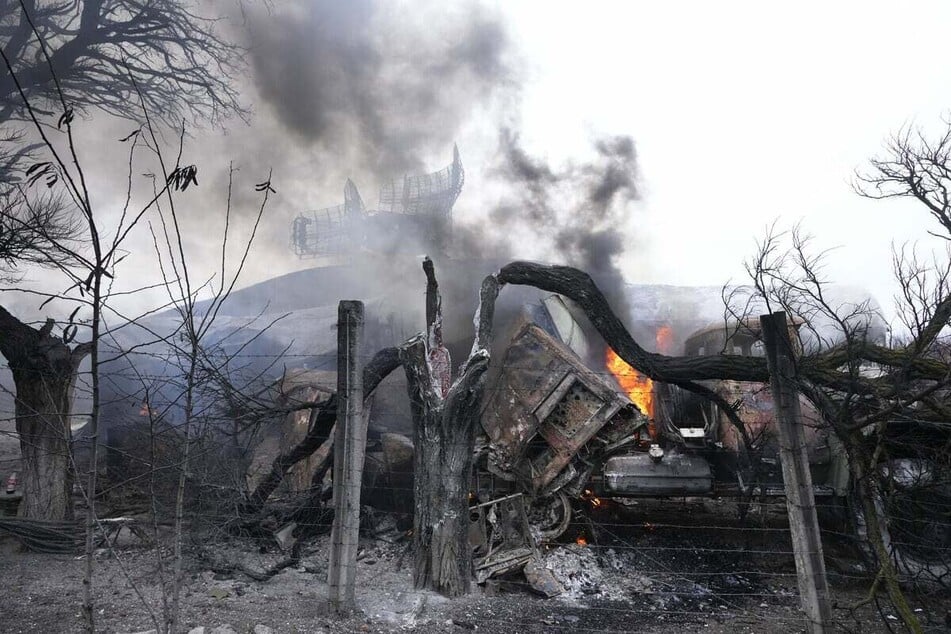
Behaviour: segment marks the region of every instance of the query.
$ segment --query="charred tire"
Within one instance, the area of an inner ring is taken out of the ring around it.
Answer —
[[[565,533],[571,523],[572,509],[568,496],[562,492],[558,492],[551,495],[533,499],[527,510],[529,522],[532,530],[539,542],[552,542]]]
[[[951,588],[951,491],[945,478],[939,477],[938,470],[932,461],[916,459],[892,460],[882,465],[879,477],[879,492],[873,502],[880,520],[883,543],[902,582],[923,589]],[[869,537],[869,528],[861,499],[854,487],[849,499],[849,507],[852,529],[863,557],[872,571],[878,569],[878,559]]]

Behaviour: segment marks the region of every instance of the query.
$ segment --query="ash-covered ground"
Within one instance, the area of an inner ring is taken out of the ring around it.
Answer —
[[[491,581],[466,597],[450,600],[432,593],[413,590],[409,542],[392,538],[362,538],[357,575],[357,613],[344,619],[328,612],[326,583],[329,540],[325,534],[308,544],[299,565],[283,570],[265,582],[255,581],[242,571],[262,571],[285,557],[276,546],[256,541],[217,538],[190,542],[186,549],[183,621],[186,631],[204,627],[204,634],[287,632],[627,632],[807,632],[800,610],[794,564],[781,502],[753,508],[744,522],[738,519],[734,502],[705,500],[656,500],[625,505],[607,503],[575,522],[565,542],[544,548],[544,564],[565,589],[558,597],[545,598],[533,592],[521,575]],[[74,556],[23,553],[8,539],[0,555],[3,633],[73,632],[81,629],[82,561]],[[122,538],[115,552],[98,552],[95,588],[98,628],[104,632],[144,632],[152,628],[148,610],[160,611],[159,573],[154,550],[130,536]],[[850,609],[865,597],[870,580],[863,574],[847,543],[828,535],[825,547],[839,631],[900,631],[899,622],[884,598]],[[930,631],[944,631],[950,603],[946,594],[912,594],[911,602]]]

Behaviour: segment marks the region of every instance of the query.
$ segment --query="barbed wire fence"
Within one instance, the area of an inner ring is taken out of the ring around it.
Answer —
[[[551,600],[577,621],[549,623],[505,612],[504,601],[497,606],[500,614],[476,614],[470,621],[482,628],[539,626],[553,630],[616,631],[625,623],[654,622],[685,625],[711,623],[764,623],[793,630],[806,626],[798,607],[795,565],[785,521],[785,502],[780,498],[755,499],[745,520],[740,520],[734,501],[685,499],[645,500],[577,500],[572,527],[560,541],[541,546],[546,559],[559,569],[567,598]],[[326,553],[300,539],[297,556],[255,566],[223,560],[215,555],[216,542],[255,543],[277,553],[273,534],[307,510],[310,536],[328,532],[331,516],[325,502],[326,482],[295,490],[284,487],[272,497],[256,523],[239,522],[241,501],[247,496],[246,456],[236,451],[224,417],[209,408],[205,429],[194,436],[189,470],[188,529],[195,555],[206,566],[264,582],[286,567],[320,560]],[[141,427],[138,442],[105,443],[112,454],[139,468],[132,473],[112,472],[106,458],[102,488],[104,548],[122,558],[124,548],[137,547],[115,537],[125,527],[146,525],[140,535],[149,548],[162,549],[161,533],[175,502],[167,484],[176,480],[181,439],[173,425]],[[822,534],[834,596],[836,625],[846,631],[860,631],[871,616],[885,626],[899,627],[886,602],[870,590],[876,582],[862,561],[855,533],[839,523],[823,523]],[[407,532],[412,524],[412,485],[392,485],[394,479],[413,477],[411,471],[384,472],[383,481],[366,485],[371,496],[388,497],[396,502],[383,512],[364,507],[364,548],[378,544],[398,570],[410,570]],[[927,527],[913,505],[895,505],[889,515],[895,525],[924,528],[936,539],[951,532],[951,503],[934,497],[917,503],[929,506]],[[946,608],[935,597],[936,584],[923,584],[912,592],[924,624],[943,626]],[[922,534],[893,535],[893,546],[927,549],[934,561],[951,560],[951,551],[941,542],[922,544]],[[392,579],[373,574],[368,565],[358,561],[357,580],[363,591],[392,589]],[[45,539],[62,539],[62,535],[42,536],[8,519],[3,526],[41,551]],[[532,587],[515,575],[489,583],[503,586],[501,591],[528,594]],[[821,499],[816,504],[821,514],[842,520],[842,503]],[[147,516],[109,529],[110,516]],[[245,454],[260,445],[260,435],[243,446]],[[129,579],[135,586],[149,583],[144,579]],[[278,417],[261,425],[279,426]],[[602,623],[601,627],[585,627],[588,621]],[[380,536],[380,525],[391,527]],[[273,355],[245,355],[256,359]]]
[[[270,370],[285,356],[244,352],[239,349],[220,364],[213,354],[202,353],[202,380],[196,385],[196,405],[189,413],[195,425],[182,436],[176,406],[185,390],[193,388],[174,372],[144,373],[133,365],[110,372],[110,381],[137,384],[138,389],[124,392],[118,387],[103,405],[139,407],[138,418],[121,429],[121,443],[108,438],[104,482],[95,500],[80,500],[87,503],[98,502],[114,511],[137,511],[151,522],[153,548],[161,575],[165,557],[159,534],[173,507],[180,516],[183,502],[187,510],[189,531],[199,553],[208,555],[199,545],[211,535],[225,539],[242,536],[268,546],[282,529],[306,517],[312,533],[325,530],[324,482],[315,477],[310,486],[287,491],[284,500],[278,498],[248,519],[246,509],[249,487],[247,479],[248,463],[262,428],[273,427],[280,417],[264,408],[264,416],[251,418],[250,426],[228,428],[235,423],[235,404],[221,399],[222,390],[214,386],[223,378],[220,368],[233,362],[240,371],[248,370],[249,379],[238,388],[231,384],[225,392],[258,394]],[[588,548],[597,555],[594,562],[576,561],[569,568],[583,569],[587,565],[604,569],[604,564],[647,568],[656,576],[666,566],[669,576],[656,585],[651,578],[637,596],[673,596],[672,603],[682,603],[690,593],[725,597],[717,606],[729,610],[740,595],[751,601],[765,596],[761,587],[733,574],[730,578],[735,588],[726,588],[711,582],[680,590],[678,585],[697,575],[696,571],[680,570],[661,555],[691,551],[701,561],[701,557],[719,558],[741,556],[764,570],[757,573],[763,578],[775,577],[767,560],[789,560],[793,552],[779,543],[738,547],[728,539],[718,546],[690,544],[655,543],[633,540],[629,522],[605,519],[596,509],[587,509],[586,534],[578,534],[572,548]],[[299,539],[290,556],[260,573],[237,566],[248,577],[265,579],[302,559]],[[388,485],[381,487],[406,508],[412,508],[413,487]],[[173,368],[181,347],[165,341],[171,349],[165,355],[148,353]],[[108,528],[103,524],[104,545],[119,562],[118,553],[108,539]],[[390,514],[404,523],[413,515],[396,507]],[[582,579],[578,586],[592,594],[600,592]],[[238,404],[260,407],[260,400],[249,398]],[[942,531],[942,522],[931,521],[928,530]],[[90,388],[81,379],[76,385],[80,394]],[[638,558],[618,563],[617,553]],[[678,522],[666,521],[660,530],[669,531]],[[872,578],[870,598],[874,601],[877,579]],[[612,564],[609,557],[597,549],[609,549],[616,559]],[[711,604],[697,605],[696,614],[704,613]],[[665,603],[648,611],[668,610],[672,605]],[[717,579],[724,575],[704,570],[708,578]],[[182,483],[187,483],[187,497],[181,500]],[[503,370],[519,368],[502,360]],[[212,564],[217,568],[236,566],[226,562]],[[917,545],[894,540],[892,546]],[[625,612],[624,606],[613,606],[612,611]],[[120,519],[104,514],[99,520]],[[609,379],[611,372],[595,372]],[[902,519],[917,521],[913,513]]]

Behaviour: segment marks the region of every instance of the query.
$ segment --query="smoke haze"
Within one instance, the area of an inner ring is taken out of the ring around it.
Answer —
[[[518,132],[510,128],[501,128],[496,162],[489,173],[503,184],[503,197],[491,213],[481,240],[490,242],[490,249],[510,257],[524,257],[506,236],[531,235],[535,256],[556,263],[578,267],[592,275],[624,320],[627,316],[623,273],[618,267],[618,261],[628,245],[626,226],[634,202],[639,199],[637,155],[633,139],[628,136],[610,136],[593,139],[593,158],[585,162],[571,161],[556,168],[541,158],[530,155],[523,146]],[[475,241],[471,236],[464,239],[469,246]]]
[[[226,202],[231,201],[232,219],[229,247],[237,252],[262,199],[255,189],[273,167],[272,185],[275,190],[240,285],[247,285],[302,268],[326,264],[323,260],[297,260],[289,247],[290,224],[298,212],[342,203],[345,179],[353,178],[369,208],[375,208],[380,182],[407,174],[434,171],[450,162],[453,142],[458,140],[468,178],[456,208],[454,257],[492,259],[532,258],[574,265],[589,271],[615,300],[623,280],[615,262],[628,244],[623,223],[638,195],[636,150],[630,137],[595,138],[589,159],[556,162],[534,156],[523,146],[520,119],[520,90],[526,79],[517,44],[500,11],[476,2],[446,4],[433,2],[387,3],[375,1],[293,0],[272,5],[250,4],[226,26],[236,40],[246,43],[248,71],[240,93],[254,112],[248,127],[235,120],[224,135],[190,126],[181,163],[197,165],[200,185],[180,194],[177,205],[184,219],[186,247],[194,271],[215,271]],[[130,122],[98,118],[82,126],[87,135],[83,148],[114,144],[116,152],[89,151],[86,165],[100,174],[124,175],[127,145],[117,143],[135,128]],[[155,254],[146,230],[124,266],[144,273],[120,278],[138,286],[153,282]],[[403,289],[414,303],[415,276],[394,266],[384,270],[398,278],[388,287]],[[98,178],[96,186],[114,188],[100,199],[122,200],[123,178]],[[146,200],[153,184],[140,178],[140,173],[159,171],[146,163],[132,174]],[[233,193],[226,191],[231,160],[235,168]],[[175,155],[175,135],[168,134],[166,152]]]
[[[507,59],[511,45],[500,16],[480,5],[466,2],[446,11],[443,5],[424,3],[399,5],[363,0],[348,2],[319,0],[294,4],[281,14],[256,13],[250,24],[252,80],[261,98],[281,124],[301,143],[355,169],[387,177],[425,169],[424,157],[437,153],[446,156],[462,125],[474,114],[489,104],[496,94],[514,86],[514,74]]]

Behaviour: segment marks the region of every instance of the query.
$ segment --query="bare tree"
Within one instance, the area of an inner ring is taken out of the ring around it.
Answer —
[[[74,2],[40,2],[36,0],[0,0],[0,48],[8,62],[0,68],[0,190],[9,190],[11,185],[36,176],[22,173],[45,143],[34,133],[32,116],[23,99],[29,99],[34,114],[45,116],[60,110],[60,93],[66,95],[68,109],[60,115],[69,118],[98,111],[137,121],[142,100],[157,122],[178,130],[183,120],[206,121],[217,126],[233,114],[247,120],[248,111],[240,102],[234,80],[245,65],[241,47],[221,34],[220,18],[185,0],[78,0]]]
[[[206,340],[219,312],[233,290],[244,268],[270,194],[274,193],[269,176],[255,188],[262,193],[261,204],[254,219],[250,237],[243,247],[233,270],[229,270],[227,264],[228,231],[231,225],[231,183],[229,178],[228,203],[225,209],[222,241],[220,277],[216,286],[212,281],[203,286],[210,289],[211,296],[202,311],[196,310],[201,287],[197,285],[190,270],[182,233],[180,216],[172,190],[164,189],[164,204],[157,204],[162,230],[153,233],[157,258],[173,308],[182,320],[175,337],[165,339],[173,343],[175,366],[181,374],[181,392],[172,400],[183,404],[183,417],[181,429],[184,439],[178,470],[174,509],[174,538],[172,562],[171,596],[164,604],[165,617],[162,632],[178,632],[182,578],[182,548],[185,507],[186,480],[190,465],[193,439],[203,418],[197,402],[202,390],[202,376],[221,372],[220,366],[225,362],[208,355]],[[173,180],[177,166],[166,166],[159,148],[159,141],[151,125],[146,125],[151,144],[155,150],[161,166],[165,183]]]
[[[231,113],[244,114],[231,81],[241,62],[239,49],[216,34],[215,21],[192,11],[186,2],[95,0],[84,2],[39,3],[34,0],[0,0],[0,125],[7,140],[15,143],[0,174],[0,185],[7,184],[0,208],[0,271],[8,280],[17,266],[37,264],[59,269],[69,279],[67,293],[49,293],[50,297],[77,291],[82,295],[74,299],[88,316],[92,342],[98,339],[105,279],[111,279],[112,268],[121,257],[120,244],[137,220],[167,188],[186,186],[194,172],[179,164],[170,168],[175,174],[136,216],[121,216],[112,242],[103,240],[71,135],[75,114],[99,109],[121,116],[139,118],[144,110],[154,112],[161,122],[179,125],[183,115],[218,122]],[[78,327],[71,319],[62,334],[54,334],[51,321],[37,330],[4,310],[0,338],[5,343],[1,352],[13,369],[18,392],[17,415],[22,438],[50,435],[49,442],[57,446],[68,434],[74,378],[66,379],[69,366],[74,373],[83,355],[91,352],[95,369],[97,353],[89,344],[69,349]],[[68,499],[61,499],[39,517],[56,518],[68,513]],[[130,158],[138,146],[138,135],[129,136]],[[32,192],[43,185],[60,194],[44,195]],[[28,122],[30,145],[23,131],[10,127]],[[28,502],[24,508],[27,513],[40,513],[39,508]],[[49,482],[27,475],[24,481]],[[43,151],[45,160],[36,160],[36,151]],[[20,178],[25,159],[31,162]],[[66,489],[57,485],[60,498]]]
[[[60,90],[69,96],[69,104],[77,113],[98,110],[137,121],[141,112],[140,100],[158,121],[175,127],[185,118],[208,120],[216,124],[232,114],[246,115],[233,82],[242,65],[241,48],[221,36],[217,19],[193,8],[193,4],[182,0],[82,0],[74,2],[38,2],[34,0],[0,0],[0,47],[11,62],[10,68],[0,69],[0,123],[31,119],[20,95],[21,90],[40,114],[58,110]],[[138,93],[129,80],[130,75],[140,87]]]
[[[0,281],[13,282],[18,279],[17,269],[27,265],[49,266],[45,254],[57,243],[68,243],[75,239],[78,229],[70,213],[68,204],[59,196],[51,191],[31,196],[24,189],[16,187],[0,192]]]
[[[798,369],[798,389],[812,403],[843,446],[849,458],[854,493],[846,504],[852,526],[877,570],[869,601],[882,586],[909,629],[920,631],[920,625],[902,593],[902,582],[945,585],[951,575],[951,560],[941,535],[948,518],[944,488],[951,462],[948,451],[951,440],[943,430],[951,413],[945,404],[951,385],[946,329],[951,318],[951,250],[924,256],[912,245],[893,246],[891,260],[899,291],[894,298],[898,322],[886,334],[884,317],[866,300],[836,301],[823,272],[828,253],[814,249],[812,238],[797,227],[783,234],[772,227],[746,266],[752,285],[732,294],[731,316],[741,322],[754,310],[782,310],[801,320],[801,356]],[[951,241],[951,123],[935,142],[919,129],[903,129],[887,141],[884,155],[871,159],[867,169],[856,174],[855,190],[870,199],[911,198],[922,204],[942,228],[929,234]]]
[[[7,358],[17,384],[16,417],[24,454],[25,510],[31,516],[64,518],[71,515],[70,428],[73,389],[81,359],[90,356],[90,464],[84,491],[87,501],[83,614],[87,631],[95,631],[92,587],[94,534],[99,523],[96,508],[100,416],[102,408],[101,372],[108,300],[125,239],[145,214],[168,196],[164,241],[171,271],[165,285],[178,285],[173,303],[183,316],[184,345],[178,347],[185,372],[186,436],[175,505],[176,530],[170,599],[163,602],[163,629],[176,630],[181,570],[181,531],[184,520],[184,489],[195,414],[194,399],[199,366],[205,361],[202,339],[221,304],[234,287],[236,277],[218,288],[211,313],[195,319],[196,290],[188,273],[171,192],[195,184],[196,167],[174,163],[163,162],[153,121],[174,125],[183,137],[182,118],[190,117],[218,123],[228,114],[244,115],[230,81],[241,60],[238,49],[215,34],[214,21],[193,12],[187,3],[170,1],[45,3],[0,1],[0,126],[27,122],[29,136],[15,129],[6,138],[20,142],[29,137],[39,140],[33,145],[21,144],[1,158],[5,167],[0,177],[19,198],[3,210],[0,260],[8,269],[32,263],[57,268],[67,281],[65,293],[37,293],[51,299],[60,296],[77,304],[61,335],[55,335],[52,319],[36,330],[0,307],[0,352]],[[115,225],[103,231],[103,217],[91,204],[90,189],[73,137],[75,115],[95,109],[137,119],[144,116],[146,124],[127,138],[131,166],[136,150],[144,146],[157,154],[161,177],[151,199],[135,210],[127,201]],[[31,188],[43,186],[63,192],[66,222],[59,217],[60,207],[50,204],[39,206]],[[81,328],[88,342],[70,347]],[[261,185],[265,200],[271,189],[269,180]],[[21,180],[18,169],[29,161]],[[237,269],[245,264],[246,250]]]
[[[945,120],[945,131],[935,140],[919,128],[905,127],[893,135],[886,141],[884,154],[870,159],[868,169],[856,173],[854,188],[860,195],[871,199],[912,198],[920,202],[943,228],[941,232],[928,231],[933,235],[951,241],[951,164],[951,120]]]
[[[42,113],[34,107],[9,58],[0,49],[0,56],[49,159],[32,166],[28,172],[46,177],[46,186],[60,185],[76,219],[76,232],[86,248],[79,248],[64,239],[50,239],[49,250],[43,252],[44,263],[58,269],[69,283],[64,293],[37,293],[74,302],[77,306],[59,340],[49,337],[54,325],[51,319],[37,333],[4,310],[0,336],[8,347],[2,350],[17,380],[17,424],[22,438],[48,440],[37,445],[47,461],[56,460],[49,468],[66,479],[68,471],[61,467],[69,462],[69,427],[72,393],[79,362],[87,352],[90,358],[90,382],[91,402],[88,429],[91,443],[85,495],[87,503],[83,613],[87,631],[95,631],[92,595],[94,535],[98,524],[95,501],[97,493],[99,434],[102,397],[100,373],[103,359],[100,345],[106,329],[106,312],[118,263],[123,259],[123,244],[143,216],[173,190],[183,191],[196,182],[197,167],[180,163],[181,151],[174,164],[166,164],[157,150],[157,141],[147,109],[143,111],[148,135],[132,134],[122,141],[129,143],[130,166],[140,143],[157,153],[163,178],[148,201],[135,210],[128,199],[116,224],[104,232],[100,215],[92,204],[87,176],[78,157],[72,131],[73,109],[56,81],[60,115],[55,126],[45,124]],[[56,509],[66,517],[69,513],[71,487],[59,485],[60,478],[53,479],[49,495],[57,497]],[[189,282],[181,286],[182,267],[186,267],[180,250],[175,269],[182,296],[195,301]],[[70,350],[68,345],[76,336],[80,326],[88,329],[88,341]],[[42,41],[38,50],[52,72],[53,62]],[[66,150],[59,150],[50,137],[54,132],[62,134]],[[80,310],[84,310],[86,321],[73,323]],[[38,463],[26,461],[23,466],[37,470]],[[26,473],[25,479],[41,481],[36,474]],[[137,92],[140,104],[146,104],[144,93]],[[189,353],[193,362],[197,353],[193,345]],[[134,91],[137,87],[134,76],[129,76]],[[178,610],[173,596],[172,615]],[[168,244],[174,260],[173,241]],[[180,561],[180,550],[176,548],[176,561]],[[179,219],[172,217],[177,230]]]
[[[727,308],[740,323],[750,316],[750,311],[784,311],[800,323],[798,347],[797,387],[821,415],[818,425],[830,427],[846,452],[852,477],[853,495],[842,504],[847,513],[851,512],[861,538],[868,543],[868,552],[876,562],[876,579],[869,596],[874,596],[882,584],[902,618],[913,630],[918,623],[901,590],[900,577],[922,571],[892,546],[883,495],[883,464],[901,457],[889,450],[889,427],[899,420],[909,420],[925,400],[951,387],[949,374],[910,379],[908,371],[917,361],[929,362],[927,334],[933,330],[935,315],[922,303],[903,304],[913,318],[924,320],[915,335],[892,349],[902,361],[891,364],[883,354],[874,362],[864,351],[883,345],[884,320],[866,298],[851,301],[833,300],[834,292],[822,273],[826,253],[814,251],[809,237],[798,227],[785,234],[771,229],[746,267],[753,284],[733,292],[732,299],[740,305]],[[834,377],[805,376],[804,368],[821,358],[835,364]],[[898,275],[906,298],[914,292],[907,277]],[[946,563],[936,562],[932,569],[948,569]],[[916,270],[921,282],[927,277],[921,270]]]

